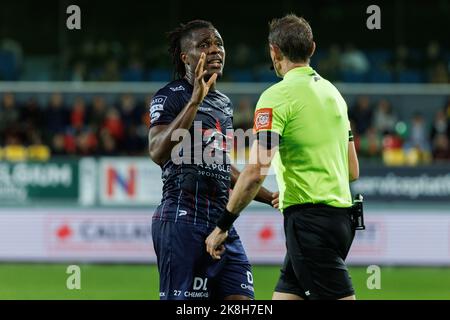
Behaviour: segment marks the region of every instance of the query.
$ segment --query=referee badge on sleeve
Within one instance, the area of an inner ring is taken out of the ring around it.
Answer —
[[[258,132],[259,130],[268,129],[272,129],[272,109],[270,108],[263,108],[256,110],[254,118],[254,131]]]

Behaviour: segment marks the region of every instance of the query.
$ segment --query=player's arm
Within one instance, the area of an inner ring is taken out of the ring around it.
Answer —
[[[349,133],[348,154],[349,177],[350,182],[357,180],[359,177],[359,163],[357,155],[352,133],[351,134],[351,130]]]
[[[264,187],[261,186],[259,190],[254,199],[256,201],[267,204],[276,208],[278,208],[278,192],[271,192]],[[233,189],[241,173],[240,172],[234,165],[231,165],[231,185]]]
[[[192,125],[193,120],[194,120],[199,106],[208,92],[210,88],[216,80],[218,74],[213,74],[207,83],[204,80],[204,75],[208,72],[203,70],[205,58],[205,54],[203,52],[196,67],[193,92],[190,100],[186,105],[171,123],[166,125],[159,125],[152,127],[149,131],[148,139],[149,143],[149,153],[152,160],[161,166],[170,157],[172,149],[175,145],[179,143],[179,140],[172,141],[172,136],[175,130],[180,129],[184,129],[188,130]]]
[[[250,162],[240,174],[227,205],[224,213],[218,221],[217,226],[208,237],[205,242],[207,251],[214,259],[219,259],[224,250],[222,243],[228,236],[228,230],[231,225],[238,216],[241,211],[253,200],[258,193],[270,168],[271,162],[278,148],[278,144],[274,141],[279,141],[279,137],[277,133],[263,132],[264,138],[259,133],[251,148],[250,155]],[[267,139],[267,136],[272,137]]]

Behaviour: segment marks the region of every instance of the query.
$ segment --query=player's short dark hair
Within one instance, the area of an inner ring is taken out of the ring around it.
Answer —
[[[180,57],[182,50],[182,42],[186,37],[191,35],[192,31],[205,28],[216,29],[211,22],[203,20],[194,20],[185,24],[181,24],[173,30],[167,33],[167,36],[169,40],[169,47],[168,51],[172,59],[175,68],[174,73],[175,77],[179,78],[183,78],[186,72],[184,64]]]
[[[268,39],[270,44],[278,46],[284,55],[292,62],[308,62],[313,52],[313,35],[312,30],[308,22],[304,18],[296,16],[295,14],[289,14],[281,18],[272,20],[269,24],[269,35]]]

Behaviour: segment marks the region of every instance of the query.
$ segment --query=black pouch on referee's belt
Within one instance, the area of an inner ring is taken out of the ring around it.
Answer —
[[[364,220],[363,207],[363,197],[361,194],[357,194],[354,199],[353,204],[351,208],[351,217],[354,230],[365,230]]]

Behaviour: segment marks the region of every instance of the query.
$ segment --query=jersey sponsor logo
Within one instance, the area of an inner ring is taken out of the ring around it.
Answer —
[[[153,105],[152,107],[151,105],[150,112],[152,115],[154,112],[161,111],[163,110],[163,106],[161,105]]]
[[[177,87],[170,87],[170,90],[174,92],[179,91],[183,91],[186,89],[181,85]]]
[[[152,108],[159,109],[157,110],[162,110],[165,102],[167,98],[167,96],[161,95],[157,95],[153,97],[151,102],[151,106],[150,110],[152,110]]]
[[[151,119],[150,123],[152,124],[156,121],[158,120],[161,115],[159,111],[162,111],[164,108],[164,104],[167,98],[167,96],[161,95],[157,95],[152,98],[152,99],[150,107],[150,111]]]
[[[193,290],[200,290],[207,291],[207,284],[208,278],[195,277],[194,280],[193,286]]]
[[[249,271],[246,272],[247,276],[247,280],[249,284],[253,284],[253,276],[251,272]]]
[[[261,108],[256,111],[254,121],[254,128],[256,131],[264,129],[271,129],[272,127],[272,109],[270,108]]]
[[[161,114],[158,112],[153,112],[151,115],[151,125],[153,122],[158,120]]]

